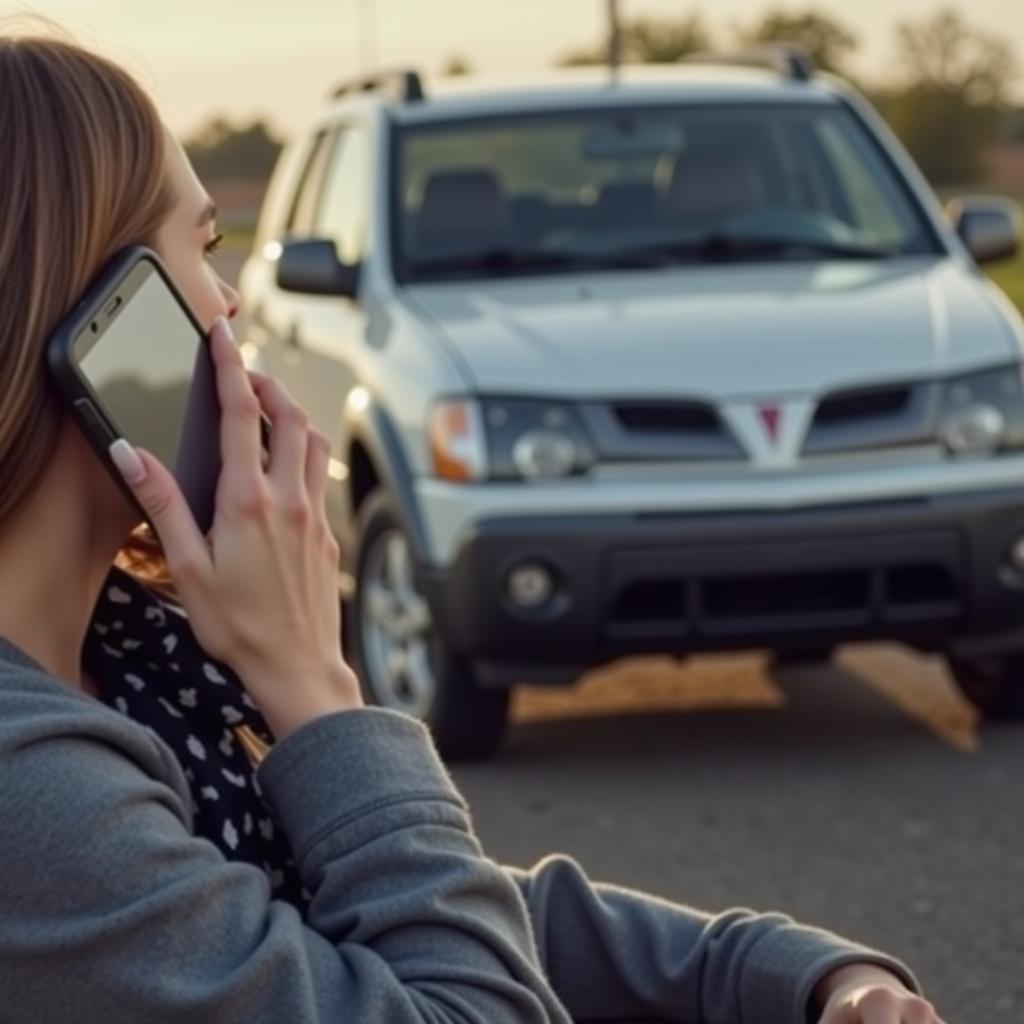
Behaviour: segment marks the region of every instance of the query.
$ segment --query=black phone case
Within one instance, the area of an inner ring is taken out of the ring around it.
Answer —
[[[169,468],[174,474],[199,528],[205,534],[212,524],[217,484],[220,472],[220,409],[216,389],[215,373],[206,333],[154,252],[142,246],[125,249],[116,255],[102,270],[84,296],[50,336],[47,347],[47,360],[52,379],[68,410],[121,489],[148,521],[146,515],[110,458],[109,445],[122,435],[132,444],[133,438],[126,436],[76,365],[73,348],[74,340],[101,311],[129,272],[142,260],[151,263],[164,285],[193,326],[200,341],[185,420],[181,434],[178,464]]]

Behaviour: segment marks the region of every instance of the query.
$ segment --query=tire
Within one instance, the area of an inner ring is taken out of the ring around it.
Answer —
[[[427,601],[413,583],[411,545],[386,491],[376,490],[365,501],[359,513],[356,559],[356,584],[346,636],[366,703],[400,710],[426,723],[442,756],[447,760],[483,758],[496,753],[507,727],[511,689],[481,689],[469,664],[452,653],[443,636],[433,628]]]
[[[999,658],[981,659],[960,659],[951,657],[947,659],[950,669],[959,688],[965,697],[990,721],[1024,721],[1024,654],[1013,654]]]

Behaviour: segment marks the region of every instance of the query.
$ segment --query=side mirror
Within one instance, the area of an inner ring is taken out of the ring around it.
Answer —
[[[359,265],[346,265],[339,262],[334,242],[330,240],[314,238],[284,242],[277,261],[276,284],[283,290],[308,294],[326,295],[355,298],[358,290],[359,274]]]
[[[1019,207],[1011,200],[997,196],[987,197],[955,197],[947,206],[947,213],[956,231],[978,263],[987,263],[1014,257],[1019,250],[1021,233],[1021,215]]]

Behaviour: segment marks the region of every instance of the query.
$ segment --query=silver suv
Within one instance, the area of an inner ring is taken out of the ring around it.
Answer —
[[[887,638],[947,654],[964,692],[991,717],[1024,717],[1024,324],[976,265],[1017,249],[1017,210],[996,199],[962,200],[947,218],[901,147],[859,95],[781,51],[772,67],[701,65],[552,74],[541,83],[493,88],[465,79],[428,94],[412,71],[343,85],[280,158],[241,284],[249,313],[246,358],[281,379],[334,443],[330,513],[343,548],[350,642],[369,698],[425,719],[447,756],[486,755],[500,743],[514,682],[569,683],[585,668],[627,653],[767,648],[784,658],[824,659],[839,642]]]

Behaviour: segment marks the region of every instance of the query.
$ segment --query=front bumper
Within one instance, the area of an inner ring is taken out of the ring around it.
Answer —
[[[568,681],[582,668],[630,653],[683,653],[759,647],[780,650],[823,647],[846,641],[891,639],[933,650],[1024,649],[1024,574],[1011,565],[1008,551],[1024,530],[1024,487],[995,491],[789,511],[708,513],[573,514],[484,519],[465,533],[451,568],[422,570],[421,583],[433,609],[436,624],[454,650],[476,664],[484,680],[499,686],[514,681]],[[521,561],[542,562],[552,569],[558,581],[558,599],[536,612],[519,609],[507,598],[507,572]]]

